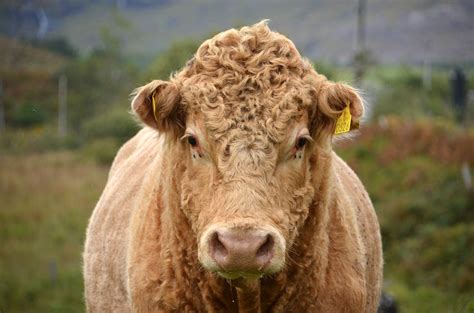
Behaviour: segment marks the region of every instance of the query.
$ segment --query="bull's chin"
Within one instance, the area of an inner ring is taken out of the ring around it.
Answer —
[[[263,272],[256,272],[236,271],[216,271],[217,274],[223,278],[228,280],[247,279],[253,280],[262,278],[262,277],[267,274]]]
[[[283,262],[281,263],[274,263],[264,269],[256,270],[247,270],[249,269],[241,270],[227,270],[220,268],[217,266],[211,266],[208,270],[215,273],[219,276],[225,279],[230,280],[236,280],[240,279],[249,280],[254,280],[262,278],[262,277],[274,274],[282,270],[283,266]]]
[[[263,268],[255,269],[244,268],[240,269],[236,268],[232,269],[227,269],[223,268],[210,259],[208,258],[203,259],[205,260],[201,260],[201,265],[208,271],[214,273],[223,278],[229,280],[247,279],[252,280],[259,279],[265,276],[272,275],[277,273],[281,271],[284,267],[284,259],[279,260],[275,260]]]

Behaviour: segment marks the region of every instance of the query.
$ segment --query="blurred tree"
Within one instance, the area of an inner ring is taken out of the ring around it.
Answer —
[[[434,71],[432,74],[430,89],[424,88],[423,82],[422,71],[418,68],[402,66],[375,69],[371,72],[371,76],[367,78],[367,83],[372,84],[372,93],[376,96],[375,101],[372,111],[372,117],[375,118],[386,115],[400,115],[409,119],[417,118],[423,116],[430,116],[452,118],[453,114],[452,110],[445,104],[449,97],[449,88],[446,71]]]
[[[171,73],[178,70],[185,65],[188,60],[192,58],[199,46],[199,42],[195,40],[191,39],[187,39],[176,42],[172,44],[170,48],[166,50],[157,57],[148,68],[145,72],[144,77],[145,81],[148,81],[152,79],[160,79],[164,80],[168,79]]]
[[[35,126],[44,122],[45,122],[47,115],[44,109],[38,106],[34,105],[30,103],[23,103],[23,104],[15,106],[10,118],[11,118],[11,122],[12,126],[17,127],[30,127]]]
[[[39,48],[43,48],[63,56],[73,58],[77,57],[78,53],[76,48],[65,38],[60,37],[58,38],[38,40],[33,40],[29,41],[32,45]]]
[[[125,108],[115,108],[91,118],[84,122],[82,126],[82,130],[86,140],[102,139],[107,138],[112,138],[116,139],[118,143],[122,143],[135,134],[139,128],[137,124]]]
[[[316,71],[320,74],[322,74],[328,78],[330,80],[335,80],[337,75],[337,71],[338,71],[337,67],[327,62],[321,61],[317,61],[313,62],[313,66]]]
[[[78,130],[83,121],[107,110],[110,110],[115,104],[124,103],[128,95],[134,87],[138,74],[138,70],[123,53],[122,42],[123,33],[131,26],[123,18],[117,15],[116,20],[115,27],[111,28],[103,27],[101,34],[101,45],[90,53],[90,55],[72,62],[66,67],[65,74],[68,78],[70,88],[68,92],[69,96],[69,112],[68,123],[74,129]]]

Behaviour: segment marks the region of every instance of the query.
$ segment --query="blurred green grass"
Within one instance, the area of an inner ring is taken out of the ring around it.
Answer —
[[[105,183],[108,168],[99,166],[92,161],[80,159],[71,152],[51,152],[43,154],[0,156],[0,197],[1,201],[0,222],[0,312],[83,312],[81,260],[81,256],[87,221]]]

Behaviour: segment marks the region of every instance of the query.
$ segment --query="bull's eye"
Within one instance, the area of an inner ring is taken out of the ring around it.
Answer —
[[[301,149],[307,144],[308,140],[308,139],[304,137],[301,137],[297,139],[295,146],[297,150],[300,150]]]
[[[188,143],[193,147],[197,147],[197,139],[193,136],[191,135],[187,137]]]

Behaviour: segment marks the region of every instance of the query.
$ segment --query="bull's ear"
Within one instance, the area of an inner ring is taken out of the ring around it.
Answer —
[[[320,87],[317,93],[316,99],[317,111],[319,111],[319,115],[324,128],[318,130],[327,132],[329,134],[335,134],[336,127],[340,128],[340,122],[344,123],[344,120],[348,122],[347,115],[348,112],[343,112],[348,109],[350,113],[350,124],[343,128],[345,132],[358,128],[364,113],[364,108],[363,99],[355,88],[343,83],[337,83],[329,81],[324,81]]]
[[[136,94],[131,105],[133,111],[139,119],[147,125],[162,132],[171,132],[177,136],[184,128],[184,114],[183,109],[180,104],[180,91],[178,87],[174,82],[155,80],[148,84],[137,89]]]

